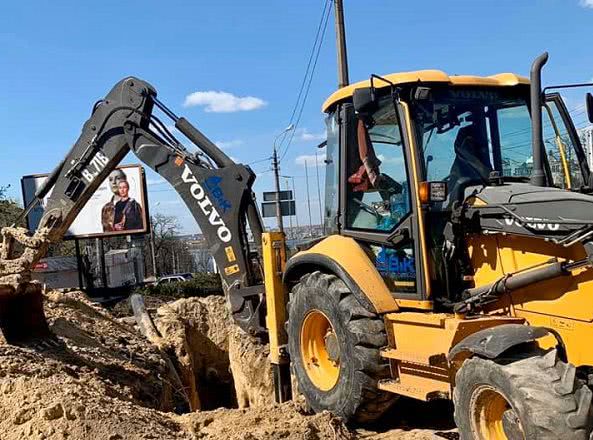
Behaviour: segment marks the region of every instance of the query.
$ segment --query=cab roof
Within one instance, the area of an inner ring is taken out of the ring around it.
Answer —
[[[444,83],[456,86],[513,86],[521,84],[529,84],[528,78],[511,73],[502,73],[486,77],[466,75],[451,75],[439,70],[419,70],[421,71],[403,72],[386,75],[384,77],[393,83],[399,85],[419,82],[434,83]],[[347,86],[336,91],[325,101],[322,107],[322,111],[326,112],[337,103],[351,97],[356,88],[370,87],[370,80],[365,80]],[[389,84],[376,78],[373,81],[375,88],[379,89],[389,87]]]

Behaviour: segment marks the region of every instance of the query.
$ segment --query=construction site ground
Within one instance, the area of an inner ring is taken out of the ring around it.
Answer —
[[[0,342],[0,440],[41,439],[225,439],[248,440],[297,439],[423,439],[456,438],[450,405],[446,402],[423,403],[402,399],[379,421],[371,426],[347,426],[329,413],[309,414],[301,396],[280,406],[274,403],[271,373],[267,348],[246,335],[231,322],[224,298],[220,296],[184,299],[168,302],[152,298],[146,302],[162,339],[149,342],[138,330],[127,306],[123,304],[110,311],[89,301],[79,292],[62,293],[54,291],[45,294],[45,313],[56,339],[21,348]]]

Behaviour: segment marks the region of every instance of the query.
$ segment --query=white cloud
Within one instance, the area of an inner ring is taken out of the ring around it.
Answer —
[[[315,167],[316,155],[301,155],[295,158],[295,164],[299,165],[304,166],[306,162],[307,167]],[[326,166],[324,161],[326,157],[325,152],[317,154],[317,166]]]
[[[251,96],[239,97],[230,93],[221,91],[197,91],[186,96],[184,103],[184,107],[204,106],[206,112],[227,113],[232,112],[256,110],[265,106],[267,102],[259,98]]]
[[[580,5],[583,7],[589,8],[593,8],[593,0],[580,0]]]
[[[239,139],[234,139],[236,140],[224,141],[216,141],[214,142],[218,147],[222,149],[226,149],[235,147],[239,146],[243,144],[243,141]]]
[[[320,142],[326,140],[327,134],[326,136],[326,132],[318,133],[313,133],[309,132],[306,128],[302,130],[301,131],[299,135],[299,139],[303,141],[318,141]]]

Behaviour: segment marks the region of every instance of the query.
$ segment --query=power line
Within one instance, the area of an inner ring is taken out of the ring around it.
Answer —
[[[582,104],[568,111],[572,118],[583,114],[587,111],[585,110],[578,112],[580,110],[586,105]],[[511,132],[505,134],[506,139],[507,138],[526,133],[531,131],[531,127],[527,128],[524,128]],[[546,128],[551,125],[551,120],[550,122],[548,118],[543,124],[543,128]]]
[[[272,158],[271,157],[268,157],[264,158],[252,161],[247,163],[246,165],[250,165],[259,163],[268,161]]]
[[[326,0],[318,27],[313,47],[312,48],[307,67],[302,81],[297,100],[293,109],[289,123],[294,125],[294,128],[291,130],[289,139],[281,156],[279,161],[283,160],[291,144],[301,118],[307,100],[314,75],[327,28],[327,26],[332,8],[330,7],[334,0]],[[279,144],[281,150],[284,141],[288,133],[285,132]],[[295,114],[297,116],[295,122]]]
[[[302,80],[298,95],[289,120],[289,126],[293,121],[302,95],[309,73],[311,65],[319,39],[320,34],[323,24],[324,19],[329,2],[330,1],[326,1],[322,12],[320,20],[318,25],[314,42],[308,61],[306,70]],[[280,147],[285,139],[288,132],[285,132],[283,137],[280,141]]]

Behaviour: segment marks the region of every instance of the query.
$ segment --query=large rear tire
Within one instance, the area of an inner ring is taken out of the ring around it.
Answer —
[[[310,407],[316,412],[328,410],[348,421],[369,422],[381,416],[395,400],[395,395],[378,390],[377,385],[378,380],[389,377],[389,364],[380,356],[379,349],[388,344],[383,321],[379,316],[364,309],[343,282],[335,276],[317,271],[302,277],[290,294],[288,327],[289,349],[293,371],[297,379],[299,391],[304,395]]]
[[[591,411],[592,391],[575,377],[576,369],[558,358],[556,350],[547,352],[535,351],[501,359],[489,360],[476,357],[465,361],[457,374],[454,392],[455,420],[463,440],[518,439],[532,440],[559,439],[583,440],[588,439],[591,428]]]

